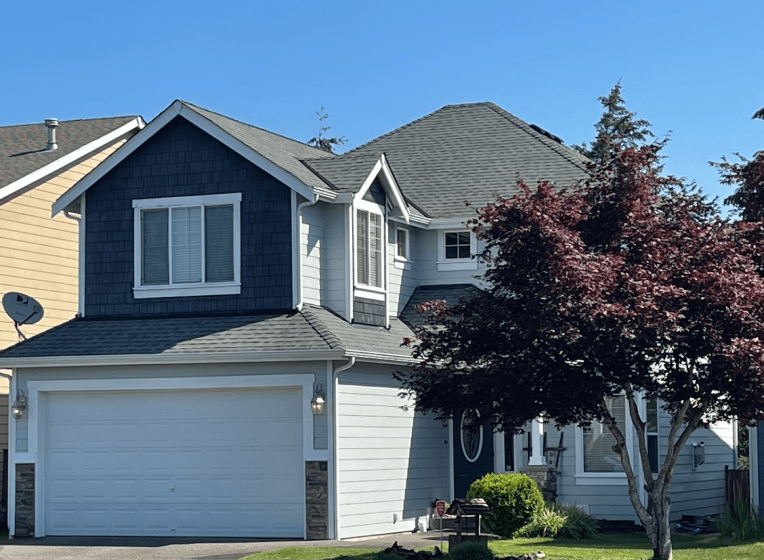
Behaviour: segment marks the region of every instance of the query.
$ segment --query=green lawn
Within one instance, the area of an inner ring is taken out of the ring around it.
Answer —
[[[543,550],[546,554],[547,560],[644,560],[653,556],[647,537],[641,534],[618,534],[613,533],[602,535],[594,540],[575,540],[535,538],[493,541],[490,545],[496,555],[518,555]],[[723,541],[716,535],[673,535],[674,560],[764,560],[764,542],[733,544]],[[354,560],[375,560],[376,549],[335,547],[306,547],[288,547],[247,556],[241,560],[320,560],[331,559]]]

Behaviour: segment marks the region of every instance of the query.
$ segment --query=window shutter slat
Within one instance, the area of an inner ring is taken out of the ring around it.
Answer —
[[[173,263],[172,272],[172,283],[197,283],[201,281],[201,207],[188,207],[186,208],[176,208],[172,210],[172,238],[173,248],[172,259]]]
[[[623,471],[619,456],[612,450],[617,441],[608,428],[602,423],[594,421],[589,429],[584,431],[584,472],[593,472],[618,473]],[[607,399],[608,408],[616,421],[619,428],[625,433],[625,397],[623,395]]]

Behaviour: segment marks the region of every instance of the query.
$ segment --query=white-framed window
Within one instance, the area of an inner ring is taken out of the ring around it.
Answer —
[[[406,228],[395,226],[395,257],[397,260],[406,261],[410,260],[410,231]]]
[[[590,484],[626,484],[625,474],[618,454],[612,450],[616,443],[615,438],[605,424],[594,420],[587,428],[576,427],[576,475],[579,479],[577,483]],[[626,437],[627,447],[631,447],[631,424],[627,412],[625,394],[606,399],[607,405],[617,424]],[[592,480],[587,482],[586,477]]]
[[[240,193],[216,195],[133,200],[134,218],[134,254],[135,272],[134,297],[141,298],[236,294],[240,293]]]
[[[384,288],[384,233],[385,229],[384,222],[384,216],[377,205],[366,203],[362,201],[356,210],[356,283],[361,286],[379,289]]]
[[[442,271],[451,270],[477,270],[477,259],[473,256],[477,251],[477,242],[474,234],[465,228],[460,229],[440,231],[438,235],[438,270]]]

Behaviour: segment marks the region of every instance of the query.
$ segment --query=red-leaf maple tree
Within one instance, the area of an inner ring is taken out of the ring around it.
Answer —
[[[414,352],[421,361],[413,372],[398,374],[419,408],[446,419],[465,409],[477,409],[497,430],[516,431],[531,419],[542,416],[562,425],[601,421],[615,436],[615,448],[627,478],[630,500],[653,545],[655,558],[672,558],[669,518],[671,482],[679,453],[696,427],[737,417],[749,422],[762,417],[764,402],[764,280],[757,270],[756,244],[750,241],[761,233],[761,224],[723,220],[703,197],[660,173],[659,143],[638,147],[613,146],[603,161],[591,165],[589,182],[560,189],[542,181],[534,190],[520,182],[521,193],[511,198],[501,198],[481,209],[470,226],[485,246],[479,256],[487,265],[484,291],[451,307],[437,301],[421,306],[433,316],[432,324],[419,330]],[[665,458],[657,474],[651,472],[640,398],[657,399],[671,416]],[[625,434],[606,407],[606,398],[624,394],[641,460],[632,461]],[[641,502],[635,468],[641,469],[648,500]]]

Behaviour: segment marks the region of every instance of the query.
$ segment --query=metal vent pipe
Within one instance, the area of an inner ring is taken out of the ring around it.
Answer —
[[[56,141],[56,128],[59,126],[57,118],[49,118],[45,120],[45,125],[48,131],[48,141],[45,150],[48,151],[52,151],[58,148]]]

